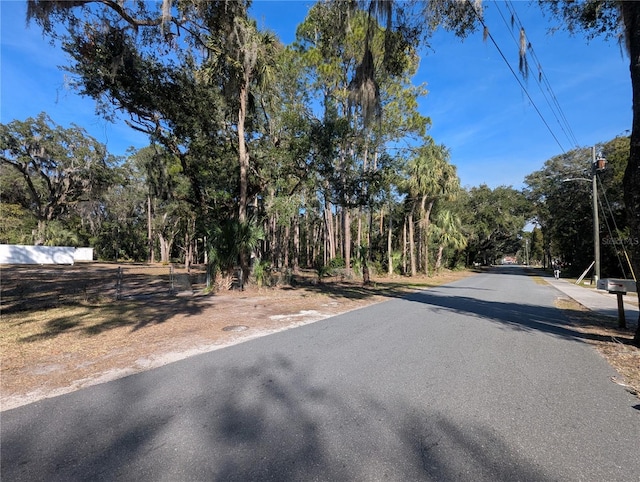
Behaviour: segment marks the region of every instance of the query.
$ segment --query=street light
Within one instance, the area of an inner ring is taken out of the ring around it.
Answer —
[[[596,147],[592,147],[591,175],[591,179],[585,178],[571,178],[565,179],[561,182],[576,181],[583,181],[592,182],[593,226],[594,252],[594,260],[595,264],[594,273],[594,284],[596,284],[600,278],[600,254],[599,223],[598,208],[597,185],[597,174],[606,170],[607,160],[601,153],[596,154]]]

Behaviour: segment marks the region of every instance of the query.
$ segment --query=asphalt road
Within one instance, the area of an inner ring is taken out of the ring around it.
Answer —
[[[563,314],[552,305],[559,292],[549,285],[540,285],[515,266],[468,278],[461,281],[195,357],[125,378],[1,413],[1,481],[129,480],[134,481],[415,481],[420,480],[517,481],[640,481],[640,401],[609,380],[615,373],[579,334],[563,324]]]

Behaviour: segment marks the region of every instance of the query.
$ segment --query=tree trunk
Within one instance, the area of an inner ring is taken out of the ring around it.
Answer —
[[[170,259],[170,254],[172,246],[172,240],[165,238],[162,233],[158,233],[158,238],[160,247],[161,259],[161,263],[169,263]],[[117,253],[116,256],[117,259]]]
[[[362,239],[362,221],[363,211],[361,205],[357,211],[357,237],[355,246],[358,251],[363,244]],[[369,145],[368,138],[366,138],[364,150],[363,155],[363,163],[362,170],[364,176],[368,169],[368,153]],[[368,202],[368,186],[365,182],[364,188],[365,192],[364,197]],[[351,154],[354,155],[353,148]],[[367,242],[367,248],[369,245]]]
[[[297,273],[299,269],[301,248],[300,245],[300,219],[299,215],[294,215],[293,226],[294,233],[293,246],[293,259],[292,268],[294,273]]]
[[[443,245],[439,245],[436,262],[435,265],[435,270],[438,271],[440,270],[441,266],[442,257],[443,251]]]
[[[290,232],[291,230],[290,225],[287,224],[284,228],[284,234],[282,246],[282,253],[283,259],[282,268],[288,268],[290,260],[289,259]]]
[[[633,113],[629,160],[623,178],[623,186],[624,198],[630,230],[637,236],[640,231],[640,2],[619,2],[625,27],[626,38],[630,57],[630,70],[632,89],[632,109]],[[636,291],[640,303],[640,283],[637,279],[640,275],[640,243],[631,243],[630,247],[632,264],[636,279]],[[634,344],[640,347],[640,314],[634,338]]]
[[[387,243],[388,259],[388,274],[390,277],[393,273],[393,263],[392,240],[392,217],[390,212],[388,223]]]
[[[155,248],[154,250],[155,245],[153,237],[152,218],[152,207],[151,196],[148,196],[147,201],[147,212],[148,234],[148,243],[149,259],[149,263],[155,263]]]
[[[238,221],[242,224],[246,223],[247,219],[248,191],[248,180],[249,156],[246,145],[245,132],[245,124],[247,109],[248,94],[250,74],[245,73],[245,84],[240,88],[237,132],[238,136],[239,170],[239,188],[238,211]],[[242,248],[239,257],[240,265],[242,273],[242,286],[247,282],[250,274],[249,259],[248,253]]]
[[[363,208],[359,207],[357,213],[357,229],[356,246],[358,247],[362,245],[362,214],[362,209]]]
[[[277,214],[273,213],[270,217],[269,222],[269,235],[270,243],[269,250],[271,254],[271,259],[273,266],[277,268],[280,262],[278,242],[277,231]]]
[[[37,221],[37,226],[33,233],[33,241],[34,245],[38,246],[44,244],[46,240],[46,221],[41,219]]]
[[[341,220],[343,216],[343,212],[341,208],[336,212],[334,229],[335,239],[334,243],[336,251],[336,256],[341,256],[344,260],[344,247],[342,243],[341,230]]]
[[[304,267],[308,268],[312,265],[315,260],[317,238],[316,237],[316,227],[310,220],[309,212],[305,209],[304,218],[304,228],[303,232],[304,234],[305,256],[305,263]]]
[[[312,235],[313,233],[313,242],[311,246],[311,254],[308,260],[309,265],[306,267],[315,267],[317,262],[320,258],[322,252],[326,257],[326,252],[324,238],[324,229],[321,223],[317,226],[313,225]]]
[[[249,156],[247,151],[245,135],[245,124],[247,108],[248,92],[248,85],[244,85],[240,90],[237,131],[238,136],[239,170],[239,188],[238,211],[238,219],[240,223],[246,222],[247,210],[248,174],[249,160]]]
[[[366,256],[363,256],[362,259],[363,280],[363,282],[364,286],[368,286],[371,285],[370,274],[367,263]]]
[[[187,221],[185,231],[185,259],[184,266],[188,273],[190,271],[190,267],[193,263],[194,257],[194,247],[195,239],[194,241],[196,219],[192,218]]]
[[[419,221],[416,227],[414,224],[414,229],[417,228],[416,231],[417,236],[414,235],[416,238],[414,243],[416,260],[416,272],[420,270],[423,266],[422,260],[424,253],[422,239],[423,230],[422,225]]]
[[[403,274],[406,275],[407,271],[407,220],[405,216],[403,224],[402,241],[402,252]]]
[[[189,242],[187,246],[187,250],[185,256],[185,268],[188,272],[190,271],[190,267],[193,262],[193,243],[190,239]]]
[[[350,276],[351,270],[350,262],[351,254],[351,241],[350,210],[347,208],[343,208],[343,227],[344,233],[343,237],[344,243],[344,251],[345,269],[348,276]]]
[[[205,235],[203,239],[204,262],[205,266],[209,264],[209,253],[207,241],[207,236]]]
[[[324,212],[325,232],[326,240],[328,247],[328,259],[333,259],[336,255],[335,235],[334,233],[333,216],[332,212],[331,203],[326,202]]]
[[[425,275],[429,276],[429,268],[428,264],[429,260],[428,252],[429,236],[430,220],[430,216],[433,206],[434,202],[433,200],[429,201],[428,206],[426,203],[426,196],[423,196],[421,206],[423,214],[423,238],[424,243],[423,247],[424,251],[424,269]]]
[[[411,276],[414,277],[417,275],[416,261],[415,252],[414,231],[413,214],[413,210],[411,210],[408,215],[408,221],[409,243],[409,252],[410,260]]]

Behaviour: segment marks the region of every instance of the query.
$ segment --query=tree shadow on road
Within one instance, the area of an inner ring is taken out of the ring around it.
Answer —
[[[461,296],[456,292],[457,289],[469,291],[494,291],[489,282],[488,287],[447,285],[438,286],[437,289],[420,291],[411,293],[398,293],[398,298],[430,305],[437,309],[444,309],[501,323],[517,330],[540,331],[564,338],[588,341],[613,342],[631,345],[636,321],[630,320],[627,330],[619,330],[615,319],[565,307],[540,305],[533,297],[530,302],[505,302],[479,299],[475,297]],[[551,275],[539,269],[522,268],[514,266],[496,266],[485,271],[494,274],[535,277],[541,279]],[[592,330],[583,330],[596,326],[605,327],[610,334],[597,333]],[[540,280],[539,284],[554,288]]]
[[[313,374],[282,355],[262,358],[251,364],[218,364],[215,358],[200,357],[194,364],[178,363],[171,372],[158,371],[130,377],[4,413],[2,429],[2,478],[8,480],[191,480],[230,481],[273,480],[283,481],[390,480],[454,480],[464,469],[482,477],[472,480],[552,480],[542,469],[511,448],[498,432],[479,422],[461,422],[446,417],[418,401],[395,396],[381,401],[356,390],[343,394],[338,388],[313,380]],[[28,414],[21,422],[19,415]]]
[[[539,331],[567,339],[601,341],[612,341],[611,336],[581,331],[566,315],[564,310],[554,307],[542,306],[534,304],[529,305],[520,303],[486,301],[475,298],[463,296],[443,296],[438,293],[427,291],[411,294],[404,296],[406,300],[430,305],[436,310],[447,310],[501,323],[515,330],[534,331]],[[631,344],[631,339],[625,341]]]

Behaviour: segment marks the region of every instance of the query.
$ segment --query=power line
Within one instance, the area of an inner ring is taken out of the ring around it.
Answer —
[[[534,61],[538,70],[538,76],[536,76],[536,80],[541,91],[558,122],[558,123],[570,142],[576,147],[580,146],[575,136],[570,124],[546,75],[542,67],[542,64],[537,56],[533,46],[531,42],[527,41],[526,49]],[[512,17],[512,21],[515,21],[521,30],[526,32],[515,8],[510,0],[507,0],[506,5]],[[553,100],[553,107],[544,91],[542,83]],[[496,7],[502,17],[502,12],[496,2]],[[503,19],[506,24],[506,20],[503,15]],[[556,110],[560,118],[556,115]]]
[[[572,130],[564,113],[543,70],[542,65],[536,55],[531,43],[527,38],[524,50],[521,54],[526,56],[528,52],[535,62],[539,73],[536,77],[536,82],[550,110],[568,141],[576,147],[579,147]],[[522,36],[524,36],[526,31],[513,6],[510,1],[505,4],[511,15],[511,25],[510,25],[498,4],[495,4],[496,8],[516,45],[519,49],[522,48],[519,41],[515,36],[513,32],[513,27],[517,24]],[[528,63],[524,67],[528,69]]]
[[[616,235],[615,239],[609,226],[609,225],[607,216],[601,201],[599,200],[602,212],[605,212],[605,222],[611,239],[614,239],[614,250],[623,274],[626,279],[626,273],[617,248],[615,245],[616,241],[620,241],[620,245],[632,274],[635,280],[635,275],[633,272],[633,268],[630,262],[628,254],[623,241],[619,235],[620,231],[617,225],[613,211],[613,210],[606,194],[606,190],[601,180],[597,178],[600,188],[599,192],[601,192],[605,200],[608,211],[611,217]]]
[[[488,28],[482,16],[477,11],[475,7],[472,3],[469,3],[476,17],[483,27],[486,35],[492,42],[505,63],[520,86],[551,135],[558,145],[563,153],[567,153],[551,128],[539,109],[529,93],[525,85],[524,86],[519,77],[513,69]]]

